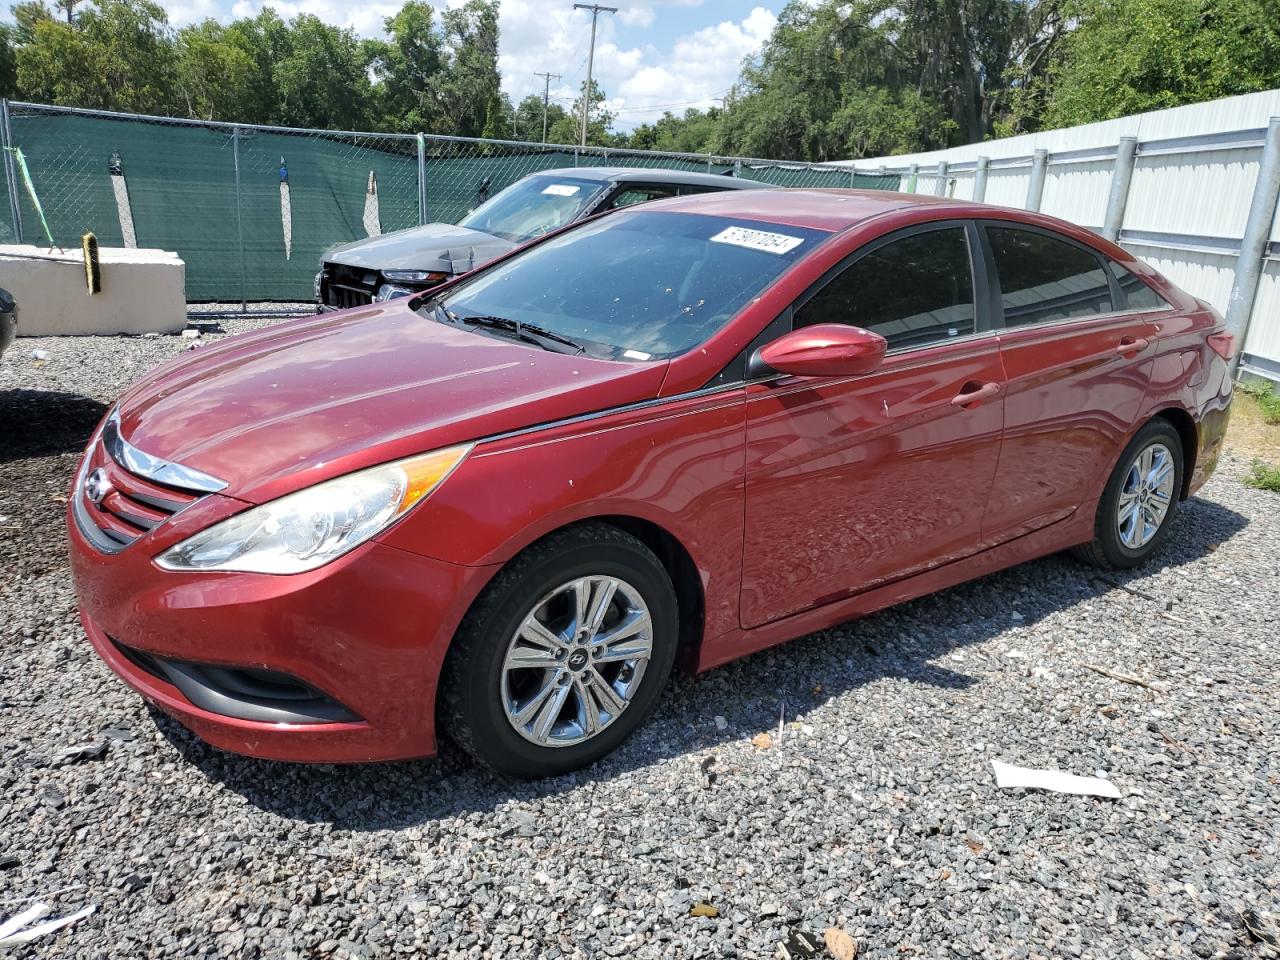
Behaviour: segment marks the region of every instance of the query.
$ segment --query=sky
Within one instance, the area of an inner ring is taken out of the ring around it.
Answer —
[[[619,12],[600,14],[593,74],[608,98],[608,106],[617,116],[614,127],[626,131],[660,116],[667,109],[678,114],[688,107],[707,108],[723,97],[738,75],[743,58],[757,51],[770,34],[784,0],[637,0],[604,0]],[[503,88],[515,103],[530,93],[543,94],[543,79],[534,74],[549,71],[563,76],[552,83],[551,96],[568,108],[585,78],[590,34],[590,13],[573,9],[573,0],[504,0],[501,6],[499,65]],[[177,28],[210,17],[221,20],[254,15],[267,4],[287,19],[304,11],[368,37],[381,34],[384,20],[400,7],[398,0],[370,0],[355,4],[344,0],[238,0],[183,0],[162,5]],[[461,0],[430,0],[441,7]]]

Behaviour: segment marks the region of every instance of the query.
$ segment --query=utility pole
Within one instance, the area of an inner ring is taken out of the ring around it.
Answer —
[[[574,3],[574,9],[583,9],[592,11],[592,20],[591,39],[589,51],[586,87],[583,93],[580,146],[586,146],[589,108],[592,90],[592,82],[594,47],[596,32],[597,19],[600,12],[616,13],[618,9],[594,4]]]
[[[535,76],[542,76],[544,80],[543,115],[542,137],[541,142],[547,143],[547,128],[549,96],[549,84],[553,78],[558,81],[562,78],[562,75],[556,74],[535,72]]]

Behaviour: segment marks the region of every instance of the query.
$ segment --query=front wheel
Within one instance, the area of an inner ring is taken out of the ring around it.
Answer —
[[[1177,509],[1183,474],[1183,447],[1177,430],[1165,420],[1159,419],[1145,424],[1125,448],[1099,502],[1093,541],[1075,549],[1076,556],[1096,566],[1113,569],[1133,568],[1143,562],[1163,543]]]
[[[637,539],[609,525],[589,524],[561,531],[525,550],[501,571],[464,620],[447,659],[441,683],[442,719],[448,734],[470,754],[503,772],[522,777],[551,776],[586,766],[612,751],[644,721],[657,699],[674,664],[678,626],[676,596],[667,572],[651,551]]]

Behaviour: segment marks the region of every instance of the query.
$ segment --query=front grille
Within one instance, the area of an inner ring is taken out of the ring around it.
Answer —
[[[321,295],[324,304],[336,309],[342,309],[367,305],[373,302],[379,283],[379,274],[373,270],[336,263],[326,263],[323,267],[321,286]]]
[[[73,497],[73,510],[79,529],[98,549],[108,553],[119,552],[181,510],[200,499],[205,493],[153,481],[127,468],[108,450],[113,441],[119,446],[117,429],[113,421],[103,430],[103,435],[88,452]]]

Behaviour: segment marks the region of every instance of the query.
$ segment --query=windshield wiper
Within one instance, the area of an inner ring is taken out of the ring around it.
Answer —
[[[461,323],[513,332],[517,339],[557,352],[565,352],[549,345],[554,344],[572,348],[575,353],[585,353],[585,346],[554,332],[538,326],[499,316],[457,317]]]

